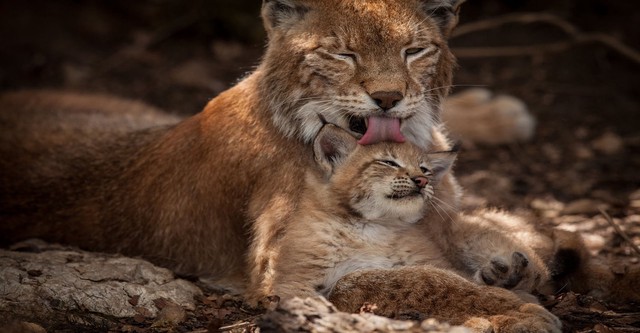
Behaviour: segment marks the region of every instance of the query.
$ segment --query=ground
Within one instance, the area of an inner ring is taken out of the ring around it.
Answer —
[[[595,255],[614,261],[613,269],[622,273],[638,263],[640,256],[631,244],[640,244],[640,55],[632,49],[640,47],[640,31],[636,26],[640,13],[633,2],[621,1],[576,0],[559,2],[547,1],[490,0],[470,2],[463,7],[460,35],[454,36],[451,44],[460,64],[455,81],[455,91],[478,86],[518,97],[525,101],[539,124],[531,142],[494,146],[464,145],[455,170],[468,194],[467,203],[529,212],[539,217],[540,221],[583,232]],[[109,93],[141,100],[179,114],[192,114],[199,111],[208,100],[231,85],[258,62],[263,46],[263,36],[257,12],[259,1],[138,1],[134,3],[123,1],[97,2],[85,0],[34,1],[24,2],[0,0],[0,91],[29,87],[49,87]],[[567,331],[588,332],[640,332],[640,305],[597,302],[586,296],[560,292],[549,308],[563,319]],[[200,306],[176,331],[213,329],[240,321],[250,321],[261,311],[245,307],[238,298],[211,291],[200,300]],[[122,327],[132,331],[147,330],[144,320]],[[510,15],[510,22],[498,24],[503,15]],[[608,221],[600,211],[600,207],[614,218]],[[512,16],[526,12],[534,16]]]

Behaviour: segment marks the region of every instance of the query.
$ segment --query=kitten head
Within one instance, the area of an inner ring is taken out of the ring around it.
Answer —
[[[438,185],[443,177],[451,168],[456,156],[455,151],[426,152],[411,143],[396,143],[386,142],[365,146],[357,144],[357,140],[348,132],[333,124],[326,124],[320,131],[314,141],[314,151],[316,162],[324,174],[329,187],[329,195],[351,216],[363,219],[368,222],[385,223],[414,223],[422,218],[437,193]]]

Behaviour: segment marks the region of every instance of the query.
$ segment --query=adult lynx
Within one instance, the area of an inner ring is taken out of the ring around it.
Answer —
[[[432,129],[438,122],[440,106],[449,90],[454,60],[447,46],[447,36],[457,21],[458,0],[363,1],[347,0],[264,0],[262,14],[270,41],[262,61],[253,73],[209,102],[201,113],[181,121],[138,104],[101,96],[46,91],[10,93],[0,96],[0,219],[0,234],[3,244],[32,236],[72,244],[88,249],[143,256],[182,273],[233,281],[242,289],[250,270],[265,264],[261,253],[266,253],[278,234],[280,221],[293,211],[300,193],[299,183],[307,168],[314,165],[311,142],[322,125],[318,115],[358,136],[362,145],[383,141],[409,141],[427,150],[430,146]]]

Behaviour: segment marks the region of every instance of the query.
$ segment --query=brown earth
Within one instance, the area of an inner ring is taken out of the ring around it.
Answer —
[[[639,6],[630,1],[579,0],[565,1],[488,0],[468,2],[463,9],[462,26],[471,29],[451,41],[459,60],[455,90],[478,86],[519,97],[525,101],[539,122],[535,137],[532,142],[497,146],[464,146],[455,170],[469,194],[468,203],[524,210],[540,217],[543,222],[583,232],[595,254],[613,261],[612,269],[622,274],[631,266],[638,266],[640,256],[625,238],[640,246],[640,58],[637,51],[627,51],[624,46],[640,48]],[[153,0],[96,2],[87,0],[27,1],[0,0],[0,91],[29,87],[51,87],[110,93],[142,100],[179,114],[192,114],[199,111],[208,100],[229,86],[258,62],[263,45],[263,35],[258,17],[258,1]],[[549,306],[564,321],[567,332],[640,332],[640,305],[607,303],[561,291]],[[238,322],[251,322],[262,311],[245,307],[239,298],[209,289],[183,323],[175,327],[153,328],[145,321],[124,323],[119,331],[215,331],[218,327]],[[526,17],[518,16],[512,22],[491,27],[503,14],[534,13],[534,23],[523,23]],[[597,208],[604,208],[614,219],[609,223]],[[573,35],[567,33],[567,22],[579,31]],[[540,14],[554,14],[560,21]],[[473,26],[474,22],[485,22],[484,26]],[[234,330],[252,329],[241,325]]]

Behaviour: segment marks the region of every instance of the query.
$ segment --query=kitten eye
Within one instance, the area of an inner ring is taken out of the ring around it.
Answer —
[[[394,161],[390,160],[380,160],[378,162],[391,167],[395,168],[399,168],[400,166],[399,164]]]
[[[405,50],[405,55],[408,56],[417,54],[426,49],[424,48],[410,48]]]
[[[339,53],[338,56],[345,59],[349,59],[355,62],[356,62],[357,58],[356,54],[352,53]]]
[[[421,166],[420,169],[424,174],[426,174],[430,173],[430,170],[428,168]]]

